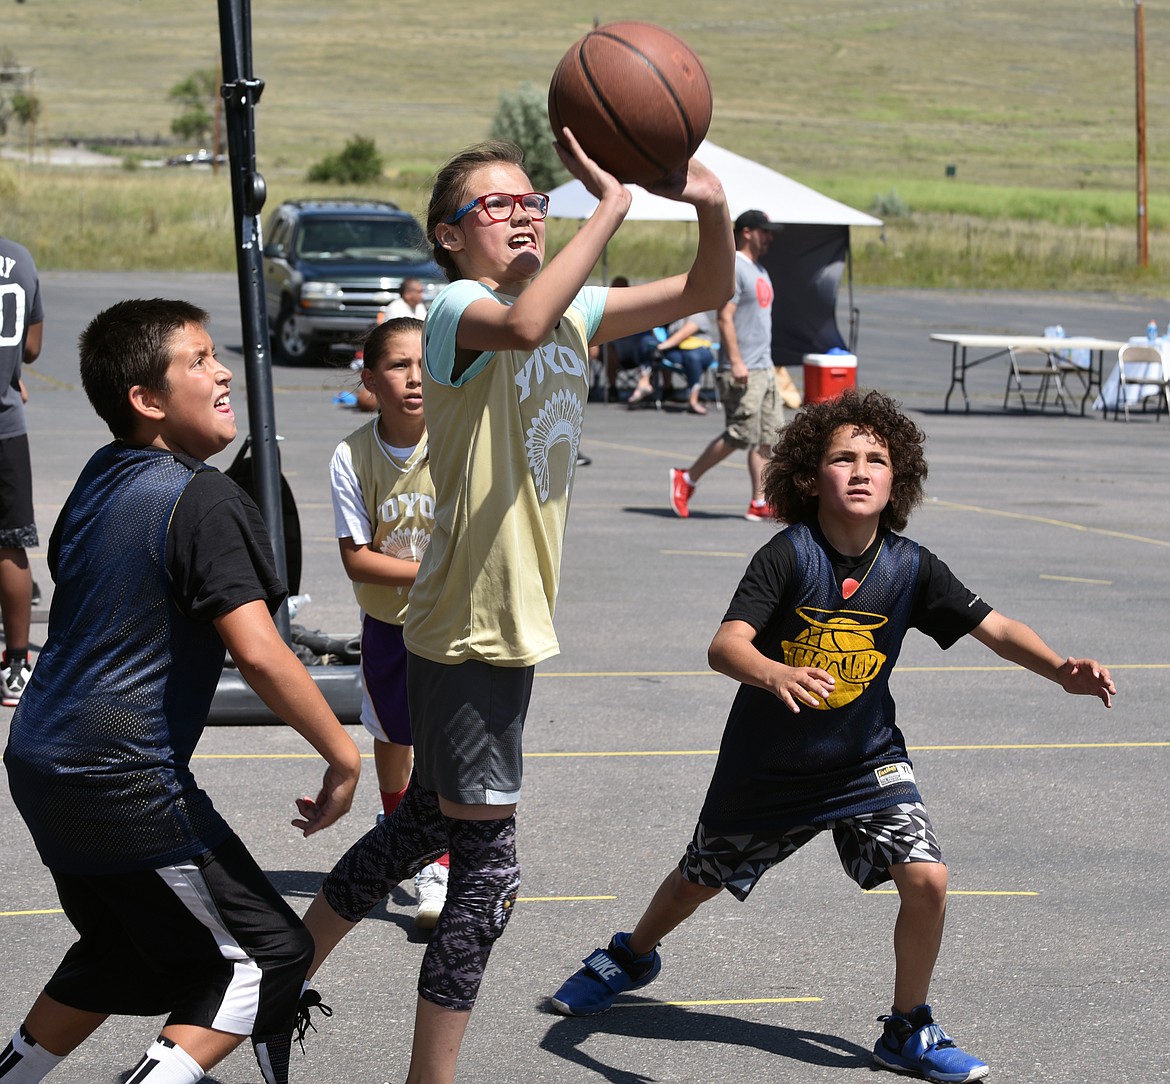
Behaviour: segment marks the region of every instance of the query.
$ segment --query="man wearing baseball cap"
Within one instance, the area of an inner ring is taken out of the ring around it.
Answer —
[[[736,244],[734,296],[717,313],[722,346],[717,380],[726,418],[725,430],[705,448],[688,470],[671,468],[671,505],[678,517],[689,517],[688,503],[701,476],[737,449],[746,449],[752,496],[744,518],[755,521],[774,518],[763,499],[763,473],[777,429],[783,424],[783,409],[778,395],[771,353],[773,287],[767,271],[759,262],[771,243],[773,225],[761,210],[746,210],[736,219],[734,232]]]

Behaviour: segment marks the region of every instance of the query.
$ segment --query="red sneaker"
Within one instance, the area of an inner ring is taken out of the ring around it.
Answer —
[[[760,521],[773,520],[775,516],[772,508],[764,502],[757,502],[753,500],[749,505],[747,510],[744,515],[744,518],[750,521]]]
[[[686,471],[672,468],[670,472],[670,498],[671,506],[676,515],[682,518],[689,518],[688,502],[696,487],[686,480]]]

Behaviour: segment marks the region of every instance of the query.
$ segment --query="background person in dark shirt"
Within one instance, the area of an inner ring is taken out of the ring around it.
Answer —
[[[29,252],[23,246],[0,236],[0,598],[5,648],[0,664],[0,697],[4,707],[16,707],[30,676],[29,649],[33,584],[26,549],[37,547],[39,540],[34,518],[31,465],[24,407],[27,396],[21,377],[22,366],[36,361],[42,346],[43,312],[37,269]]]
[[[309,934],[196,783],[188,764],[205,723],[228,648],[242,675],[272,711],[305,737],[328,764],[317,798],[296,800],[301,817],[292,823],[307,835],[331,824],[350,807],[360,768],[359,752],[270,618],[287,592],[274,571],[270,542],[258,509],[236,484],[202,461],[227,447],[237,432],[229,394],[231,374],[217,359],[205,326],[208,314],[184,301],[123,301],[95,317],[80,339],[81,376],[88,397],[116,439],[91,457],[64,506],[49,543],[49,564],[56,584],[46,644],[12,721],[5,758],[11,792],[78,936],[0,1058],[2,1084],[35,1084],[111,1015],[169,1015],[161,1034],[128,1079],[136,1084],[193,1084],[250,1034],[267,1084],[287,1082],[289,1034],[313,949]]]
[[[946,649],[968,633],[999,655],[1057,683],[1069,693],[1098,696],[1108,708],[1115,688],[1107,670],[1094,660],[1059,656],[1029,626],[1001,615],[970,592],[927,549],[899,535],[922,496],[927,469],[921,430],[884,395],[850,393],[799,413],[774,444],[764,494],[777,519],[792,524],[755,554],[708,652],[712,668],[742,682],[727,722],[714,775],[688,851],[660,887],[632,933],[616,932],[607,949],[597,949],[553,997],[553,1007],[566,1015],[589,1015],[608,1008],[618,994],[650,983],[660,971],[659,941],[723,888],[743,901],[766,870],[789,857],[823,830],[831,830],[846,873],[866,890],[892,879],[901,897],[893,940],[896,963],[893,1006],[874,1049],[875,1065],[937,1081],[977,1081],[988,1073],[988,1065],[966,1053],[934,1022],[926,997],[942,936],[947,880],[940,847],[918,791],[887,683],[908,628],[919,628]]]

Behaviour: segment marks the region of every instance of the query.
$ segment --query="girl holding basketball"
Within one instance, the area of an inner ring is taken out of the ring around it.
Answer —
[[[368,848],[345,855],[331,873],[310,912],[320,958],[396,884],[444,849],[451,853],[447,904],[422,962],[409,1084],[453,1081],[457,1056],[493,943],[504,931],[520,884],[514,814],[521,787],[521,739],[536,663],[559,652],[553,625],[563,538],[587,395],[589,347],[721,305],[732,293],[734,251],[730,221],[721,183],[694,160],[653,190],[696,207],[699,227],[697,254],[688,273],[612,292],[585,282],[630,208],[630,192],[589,158],[568,129],[562,129],[556,152],[599,202],[594,214],[545,266],[546,195],[533,192],[519,147],[502,141],[477,144],[451,159],[437,175],[426,226],[435,256],[453,281],[435,300],[426,323],[423,381],[436,501],[434,531],[415,582],[404,626],[415,755],[414,775],[402,802],[377,836],[384,847],[376,869],[368,862]]]

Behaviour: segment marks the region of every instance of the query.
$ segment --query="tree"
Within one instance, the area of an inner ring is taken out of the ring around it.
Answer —
[[[25,97],[19,88],[24,85],[30,69],[26,69],[20,66],[11,50],[3,47],[0,51],[0,137],[7,133],[9,121],[14,117],[21,123],[27,125],[27,121],[22,120],[15,101],[19,97]],[[34,114],[38,103],[33,106]]]
[[[511,140],[523,149],[525,156],[525,168],[535,188],[547,192],[566,178],[566,173],[554,150],[545,94],[531,82],[524,82],[516,90],[501,92],[497,110],[490,129],[490,138]]]
[[[168,91],[168,98],[178,103],[184,111],[171,122],[172,133],[185,141],[205,143],[213,130],[215,122],[213,114],[214,103],[219,93],[220,78],[216,68],[198,69]]]
[[[11,99],[11,112],[23,128],[35,124],[40,115],[40,100],[35,94],[19,92],[13,95]]]
[[[326,157],[312,166],[307,175],[308,181],[347,184],[358,184],[376,181],[382,176],[384,163],[372,139],[355,135],[338,154]]]

